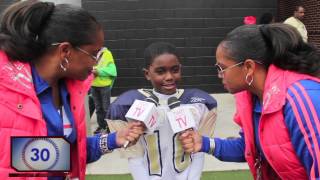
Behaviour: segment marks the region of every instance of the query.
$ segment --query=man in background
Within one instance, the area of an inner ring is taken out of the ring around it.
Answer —
[[[301,35],[304,41],[307,42],[308,40],[307,31],[305,26],[302,21],[304,17],[305,13],[305,10],[303,6],[296,6],[295,8],[294,15],[291,17],[290,17],[283,22],[286,24],[288,24],[296,28]]]

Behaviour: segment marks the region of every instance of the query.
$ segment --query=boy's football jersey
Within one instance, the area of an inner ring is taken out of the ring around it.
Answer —
[[[200,153],[189,154],[184,152],[181,144],[178,138],[178,135],[173,132],[167,117],[167,112],[171,110],[167,105],[167,99],[173,96],[177,96],[177,94],[171,95],[165,95],[154,92],[154,93],[159,99],[160,104],[157,108],[159,114],[158,119],[159,123],[154,132],[145,134],[140,138],[140,142],[143,144],[144,150],[144,156],[140,158],[134,158],[128,161],[133,177],[140,180],[155,180],[159,179],[170,180],[200,179],[201,173],[203,168],[204,154]],[[186,89],[178,97],[181,102],[181,106],[193,106],[198,111],[194,117],[196,126],[199,127],[200,122],[209,111],[216,108],[217,104],[215,100],[208,94],[198,89]],[[125,120],[124,116],[135,99],[143,100],[146,96],[137,91],[130,91],[123,94],[111,105],[108,117],[111,119],[120,119]],[[129,103],[128,104],[123,102],[123,100]]]

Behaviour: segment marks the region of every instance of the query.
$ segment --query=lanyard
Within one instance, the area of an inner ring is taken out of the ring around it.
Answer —
[[[255,159],[255,163],[254,165],[256,172],[256,179],[259,180],[263,180],[262,175],[262,156],[260,152],[259,152],[257,148],[256,147],[257,153],[257,155]]]

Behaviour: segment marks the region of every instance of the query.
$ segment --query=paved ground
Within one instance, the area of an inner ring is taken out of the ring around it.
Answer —
[[[215,137],[229,137],[238,136],[239,127],[232,121],[232,117],[234,113],[235,109],[234,104],[234,100],[232,96],[228,94],[212,94],[217,99],[218,103],[218,118],[215,133]],[[119,154],[116,150],[115,152],[106,155],[96,162],[92,163],[87,166],[87,174],[125,174],[129,173],[128,167],[126,159],[120,159]],[[248,169],[247,163],[234,163],[222,162],[218,160],[212,156],[206,155],[204,171],[212,171],[231,170]],[[87,124],[91,125],[87,128],[91,133],[97,126],[96,122],[92,120]]]

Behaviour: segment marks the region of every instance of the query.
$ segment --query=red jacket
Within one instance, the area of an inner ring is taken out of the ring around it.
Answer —
[[[10,141],[10,136],[46,136],[47,134],[46,123],[42,116],[41,105],[37,97],[32,80],[30,64],[17,62],[10,62],[6,54],[2,51],[0,51],[0,117],[2,118],[0,121],[0,140],[1,144],[0,153],[0,179],[7,179],[10,172],[14,172],[14,170],[10,168],[10,156],[11,152]],[[81,179],[85,179],[86,156],[86,134],[85,115],[84,100],[88,90],[90,87],[90,78],[85,81],[67,80],[67,87],[70,94],[70,106],[75,120],[75,124],[77,135],[77,140],[76,145],[71,147],[72,171],[71,177],[78,177]]]
[[[259,138],[263,152],[268,162],[281,179],[292,179],[296,180],[305,179],[309,179],[303,166],[300,162],[296,154],[290,139],[286,126],[283,113],[283,108],[285,104],[288,87],[299,80],[309,79],[320,82],[320,79],[306,75],[282,70],[272,65],[269,69],[265,84],[263,96],[263,104],[258,133],[259,133]],[[236,94],[236,104],[237,112],[235,116],[235,122],[241,126],[244,132],[245,146],[245,157],[254,176],[256,179],[256,171],[254,166],[256,154],[256,148],[254,138],[253,120],[252,111],[253,107],[252,94],[247,91]],[[262,167],[264,179],[272,179],[266,171],[266,167]],[[312,177],[312,171],[311,173],[311,179]]]

